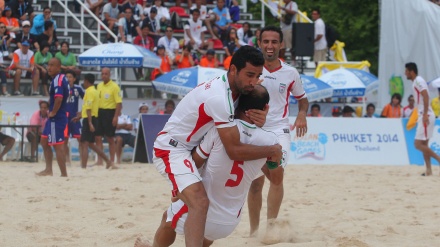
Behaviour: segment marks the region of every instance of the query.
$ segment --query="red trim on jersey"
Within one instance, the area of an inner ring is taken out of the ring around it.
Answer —
[[[188,142],[190,141],[192,136],[201,128],[208,123],[214,119],[212,117],[207,115],[204,109],[204,103],[200,105],[199,108],[198,114],[199,116],[197,120],[196,124],[193,130],[186,140]]]
[[[173,216],[171,224],[171,226],[174,230],[175,229],[178,221],[182,216],[184,214],[188,212],[188,208],[186,204]]]
[[[199,144],[199,149],[203,154],[204,156],[209,157],[209,154],[204,151]]]
[[[264,68],[270,73],[273,73],[281,69],[282,68],[282,64],[280,61],[280,66],[271,71],[272,70],[268,69],[264,64]]]
[[[216,122],[215,125],[216,126],[228,123],[226,122]]]
[[[240,94],[231,94],[232,96],[233,102],[234,102],[239,98]]]
[[[414,88],[417,94],[417,104],[421,103],[420,102],[420,92],[415,86]]]
[[[157,134],[157,136],[162,135],[168,133],[166,132],[162,132],[164,131],[160,132]]]
[[[295,99],[299,99],[303,97],[305,94],[306,93],[303,94],[299,96],[294,96]]]
[[[282,115],[283,119],[286,115],[288,110],[289,103],[289,100],[290,92],[295,82],[294,80],[289,86],[287,90],[286,97],[286,103],[284,108],[283,117]]]
[[[59,74],[58,81],[58,86],[62,86],[62,82],[64,77],[64,74]]]
[[[162,159],[165,165],[165,171],[167,174],[172,184],[173,189],[172,191],[172,195],[175,196],[176,196],[178,189],[178,187],[174,177],[174,175],[171,171],[171,169],[169,159],[169,155],[170,151],[168,150],[163,150],[156,148],[154,148],[154,155],[157,157]]]
[[[422,125],[424,126],[424,130],[425,138],[429,137],[428,136],[427,133],[428,135],[427,130],[427,124],[425,123]]]
[[[238,213],[237,217],[238,219],[241,213],[242,209],[241,207]]]
[[[61,94],[56,94],[55,93],[54,98],[60,97],[63,98],[63,95]]]

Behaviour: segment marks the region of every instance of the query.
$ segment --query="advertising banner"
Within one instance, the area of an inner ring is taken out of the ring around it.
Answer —
[[[305,137],[299,138],[295,136],[295,131],[291,131],[291,152],[288,164],[332,164],[355,165],[408,165],[409,163],[407,152],[407,148],[404,134],[401,119],[359,118],[308,118],[308,131]],[[291,117],[289,122],[293,125],[295,118]]]
[[[415,148],[414,143],[416,131],[417,126],[411,129],[412,130],[407,130],[406,127],[408,119],[402,119],[402,123],[403,125],[406,142],[410,164],[424,166],[424,161],[423,156],[421,152]],[[430,140],[429,146],[434,152],[440,155],[440,120],[436,119],[433,136]],[[434,165],[438,165],[438,163],[435,159],[431,158],[431,163]]]

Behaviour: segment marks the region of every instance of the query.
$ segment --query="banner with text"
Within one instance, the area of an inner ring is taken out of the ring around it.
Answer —
[[[424,160],[423,156],[421,152],[415,148],[414,143],[416,131],[417,126],[410,130],[406,130],[406,126],[408,122],[408,119],[402,119],[402,122],[404,130],[406,141],[409,159],[410,164],[415,165],[424,165]],[[429,142],[429,147],[438,155],[440,155],[440,119],[436,119],[435,124],[433,135]],[[432,165],[438,165],[438,163],[435,159],[431,158]]]
[[[308,132],[303,138],[297,138],[294,131],[291,132],[290,158],[288,164],[333,164],[356,165],[408,165],[409,163],[405,138],[401,119],[359,118],[308,118]],[[292,126],[296,118],[290,116],[289,120]]]

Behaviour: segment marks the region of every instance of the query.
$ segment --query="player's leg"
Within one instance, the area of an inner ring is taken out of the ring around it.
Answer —
[[[61,172],[61,176],[63,177],[67,177],[66,163],[66,159],[65,152],[64,153],[65,148],[64,143],[60,143],[62,144],[53,145],[54,149],[55,149],[57,162]]]
[[[260,214],[262,206],[262,190],[264,185],[265,177],[266,176],[260,176],[260,177],[254,180],[251,185],[249,191],[247,200],[248,204],[249,217],[250,225],[250,235],[251,237],[255,237],[257,235],[259,227],[260,218]]]
[[[171,222],[167,222],[167,212],[166,210],[163,214],[160,226],[158,228],[155,234],[153,243],[152,247],[165,247],[170,246],[174,243],[176,236],[176,234],[175,230],[171,227]]]
[[[116,162],[117,164],[121,164],[121,160],[123,145],[123,139],[121,135],[116,135],[115,138],[115,146],[116,158]]]
[[[209,240],[205,238],[203,242],[203,247],[207,247],[211,246],[214,242],[214,241]]]
[[[153,162],[156,166],[157,170],[171,182],[173,195],[177,195],[177,191],[180,191],[179,198],[187,205],[188,211],[188,216],[185,223],[184,230],[186,246],[201,246],[203,242],[204,237],[206,217],[209,205],[209,201],[202,183],[200,175],[191,156],[191,153],[180,149],[175,151],[155,149]]]
[[[68,136],[66,137],[65,138],[64,147],[64,151],[65,155],[66,165],[69,166],[71,165],[70,155],[69,140],[69,136]]]
[[[55,121],[55,135],[51,135],[54,136],[49,144],[50,145],[52,145],[55,150],[57,162],[61,172],[61,176],[63,177],[67,177],[66,162],[65,150],[65,146],[64,142],[68,134],[68,130],[67,121],[68,121],[67,116],[63,116],[66,118],[60,119]]]
[[[425,175],[428,176],[432,175],[431,161],[431,157],[435,159],[440,163],[440,158],[429,146],[429,138],[431,138],[433,134],[434,129],[435,117],[430,115],[429,118],[429,123],[427,126],[423,124],[422,120],[423,119],[419,118],[417,127],[416,132],[414,144],[416,148],[417,149],[422,152],[424,158],[426,169]]]
[[[40,145],[42,146],[45,159],[46,166],[45,170],[41,171],[42,172],[37,173],[37,175],[42,176],[51,176],[53,175],[52,166],[53,154],[52,149],[49,145],[49,138],[53,138],[53,136],[51,136],[51,133],[52,125],[55,124],[53,120],[52,119],[48,119],[43,130],[40,141]]]

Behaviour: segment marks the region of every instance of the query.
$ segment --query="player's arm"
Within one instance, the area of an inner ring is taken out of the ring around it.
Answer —
[[[297,137],[301,137],[305,135],[307,131],[307,123],[306,118],[307,112],[309,105],[308,99],[305,97],[298,101],[298,114],[294,124],[293,128],[296,128],[296,133]]]
[[[428,112],[429,108],[429,97],[428,92],[427,90],[423,90],[422,89],[421,94],[423,98],[423,122],[424,124],[428,124],[429,122]]]
[[[279,144],[268,146],[259,146],[248,144],[244,144],[240,142],[240,137],[239,132],[237,126],[232,126],[234,127],[217,128],[218,133],[228,155],[231,160],[242,160],[240,161],[252,160],[270,157],[274,160],[281,160],[282,156],[282,150]]]
[[[55,96],[54,105],[53,109],[52,110],[49,114],[49,118],[50,118],[54,117],[57,113],[59,109],[61,106],[63,98],[62,96]]]

